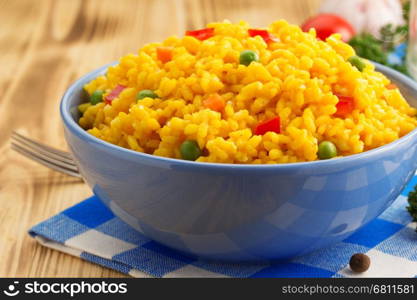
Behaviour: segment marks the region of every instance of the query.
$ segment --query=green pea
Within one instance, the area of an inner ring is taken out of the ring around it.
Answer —
[[[259,61],[259,57],[257,53],[251,50],[245,50],[240,53],[240,64],[248,66],[251,62],[255,61]]]
[[[366,64],[360,57],[356,56],[353,56],[349,58],[348,61],[360,71],[362,72],[365,69],[366,65]]]
[[[153,98],[153,99],[158,97],[158,95],[152,91],[150,90],[142,90],[137,94],[136,99],[139,100],[146,98]]]
[[[186,160],[194,161],[200,157],[202,153],[196,141],[191,140],[187,140],[183,142],[180,147],[180,153],[182,158]]]
[[[329,141],[324,141],[320,143],[318,147],[318,155],[319,159],[323,160],[324,159],[329,159],[337,156],[337,149],[335,145],[331,142]]]
[[[103,101],[103,97],[104,91],[100,90],[97,90],[93,92],[90,97],[90,102],[93,106],[94,105]]]

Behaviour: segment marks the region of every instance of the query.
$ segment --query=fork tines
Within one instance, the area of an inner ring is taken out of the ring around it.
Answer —
[[[11,145],[12,149],[21,154],[37,162],[57,171],[73,176],[77,177],[81,177],[79,173],[78,169],[70,153],[65,152],[51,147],[37,142],[30,139],[16,132],[12,132],[11,139]]]

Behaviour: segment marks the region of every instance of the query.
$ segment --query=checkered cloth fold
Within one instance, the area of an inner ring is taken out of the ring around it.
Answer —
[[[235,263],[213,262],[190,258],[150,240],[127,225],[106,208],[97,197],[93,196],[47,220],[33,227],[29,233],[43,245],[81,258],[94,263],[137,277],[314,277],[417,277],[417,234],[415,230],[416,223],[411,223],[411,218],[406,209],[408,192],[417,184],[417,176],[415,176],[407,187],[391,206],[379,217],[339,244],[320,250],[284,263]],[[367,253],[371,258],[371,267],[367,272],[360,274],[353,274],[347,265],[351,255],[358,252]]]

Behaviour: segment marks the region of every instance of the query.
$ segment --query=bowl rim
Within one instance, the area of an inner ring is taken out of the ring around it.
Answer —
[[[244,170],[263,169],[274,170],[308,168],[327,167],[334,167],[347,166],[358,161],[378,156],[390,151],[398,145],[406,142],[413,137],[417,135],[417,128],[400,138],[392,142],[382,146],[360,153],[333,159],[302,162],[271,164],[243,164],[221,163],[199,162],[163,157],[145,153],[139,152],[116,145],[100,139],[90,134],[82,128],[72,117],[70,111],[71,95],[84,86],[80,84],[90,78],[93,79],[106,70],[111,66],[118,62],[112,62],[87,73],[73,82],[65,92],[60,101],[60,115],[65,127],[74,134],[84,141],[107,150],[115,151],[116,155],[127,155],[130,159],[137,160],[145,160],[168,164],[178,164],[185,168],[190,167],[198,168],[223,169],[227,170],[234,169]],[[384,74],[408,87],[417,94],[417,82],[403,74],[395,70],[371,61],[376,67],[377,71],[383,72]]]

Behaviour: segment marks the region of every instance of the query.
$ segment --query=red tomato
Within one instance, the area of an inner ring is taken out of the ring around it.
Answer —
[[[344,19],[336,15],[330,14],[320,14],[307,20],[301,27],[302,31],[308,32],[312,28],[316,28],[317,37],[324,40],[331,35],[335,33],[341,34],[343,41],[347,42],[355,35],[355,31],[351,24]]]

